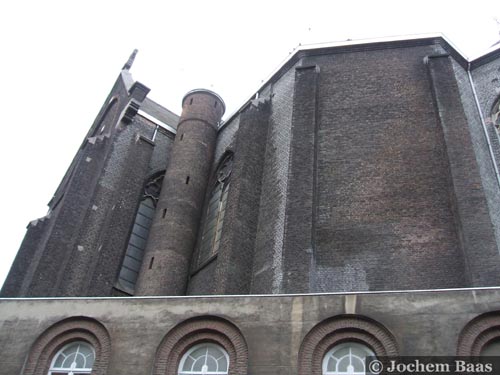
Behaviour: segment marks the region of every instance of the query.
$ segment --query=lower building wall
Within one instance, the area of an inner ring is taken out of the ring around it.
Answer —
[[[0,375],[45,373],[37,369],[35,352],[43,352],[43,345],[48,345],[52,338],[77,329],[80,321],[91,332],[93,326],[100,327],[95,336],[107,342],[100,347],[100,369],[92,374],[174,374],[179,363],[169,363],[169,358],[176,358],[172,353],[176,350],[183,354],[178,343],[186,341],[186,335],[192,335],[192,342],[197,342],[207,332],[214,332],[213,340],[220,336],[234,342],[234,349],[239,361],[244,364],[245,373],[241,369],[233,373],[287,375],[299,373],[299,369],[309,364],[299,363],[307,360],[308,345],[321,340],[322,335],[335,335],[339,326],[344,335],[362,330],[382,342],[388,353],[404,355],[454,355],[459,351],[465,326],[469,326],[468,338],[476,326],[470,322],[486,313],[500,314],[500,287],[487,289],[372,293],[274,296],[244,296],[157,298],[105,298],[83,299],[60,298],[48,299],[0,299]],[[500,321],[497,316],[492,321]]]

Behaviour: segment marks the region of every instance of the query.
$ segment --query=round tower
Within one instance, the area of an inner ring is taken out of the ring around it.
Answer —
[[[182,103],[183,110],[177,129],[177,133],[164,179],[160,197],[156,207],[155,216],[151,227],[141,270],[136,288],[136,295],[185,295],[192,254],[195,246],[209,175],[214,153],[218,125],[225,110],[225,103],[216,93],[203,89],[189,91],[184,97]]]

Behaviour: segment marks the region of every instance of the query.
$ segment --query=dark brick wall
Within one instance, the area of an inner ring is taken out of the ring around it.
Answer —
[[[288,186],[288,174],[291,130],[295,72],[293,68],[272,85],[271,92],[271,110],[263,170],[260,207],[254,257],[251,292],[256,294],[265,293],[282,293],[283,244],[285,221],[286,194]]]
[[[215,286],[213,274],[215,274],[217,266],[218,257],[212,258],[209,264],[204,265],[200,265],[198,261],[199,257],[199,247],[201,239],[201,235],[199,235],[194,253],[192,258],[187,295],[198,295],[213,294]],[[223,157],[228,151],[236,149],[236,140],[238,132],[240,119],[240,115],[236,115],[230,122],[226,124],[218,131],[214,159],[209,176],[213,178],[220,163]],[[207,210],[207,206],[210,198],[211,190],[207,189],[204,206],[202,211],[204,214]],[[204,222],[204,216],[200,224],[200,228],[203,228]]]
[[[234,160],[229,189],[220,245],[218,252],[214,294],[248,294],[250,290],[252,266],[259,209],[263,165],[269,117],[269,102],[264,99],[258,99],[251,104],[241,113],[235,149]]]
[[[130,124],[121,123],[117,125],[118,117],[128,103],[129,90],[119,77],[89,133],[89,137],[83,143],[50,203],[51,211],[48,216],[29,226],[27,234],[2,295],[17,296],[86,296],[91,295],[108,296],[113,294],[113,287],[119,271],[145,178],[151,169],[166,166],[172,137],[161,131],[157,132],[158,148],[153,162],[149,163],[155,144],[148,140],[153,134],[156,125],[138,115]],[[138,89],[131,89],[130,95],[138,96]],[[109,104],[114,102],[113,106],[109,110]]]
[[[308,292],[313,289],[312,284],[314,273],[314,248],[315,240],[314,235],[315,205],[316,169],[317,140],[318,124],[317,120],[318,100],[318,82],[319,68],[314,65],[296,68],[295,86],[292,126],[291,151],[289,169],[289,188],[287,198],[286,210],[287,218],[285,228],[285,235],[283,263],[283,293],[301,293]]]
[[[500,243],[500,202],[500,183],[494,167],[500,170],[500,142],[497,130],[495,129],[491,120],[491,112],[494,104],[500,97],[500,60],[498,57],[486,64],[473,69],[471,73],[478,99],[485,123],[486,131],[486,135],[481,123],[477,107],[474,100],[469,80],[466,73],[455,67],[456,73],[460,78],[461,85],[460,86],[462,96],[466,110],[466,114],[471,125],[471,137],[479,166],[484,190],[487,198],[490,214],[496,237],[497,243]],[[493,157],[490,152],[488,145],[489,140],[492,149]]]
[[[500,259],[485,195],[471,139],[470,133],[450,59],[446,56],[429,57],[428,65],[433,87],[433,92],[446,145],[446,150],[450,167],[452,208],[459,237],[465,260],[467,274],[466,279],[468,286],[489,286],[498,285],[500,281]]]
[[[89,227],[82,230],[82,240],[87,241],[91,234],[96,234],[93,243],[94,254],[86,262],[90,270],[85,278],[84,287],[87,295],[106,296],[110,294],[118,276],[139,201],[143,193],[143,186],[146,179],[149,164],[154,145],[148,138],[140,135],[154,127],[146,121],[136,118],[133,123],[126,128],[120,137],[116,137],[113,150],[105,168],[106,174],[100,179],[100,194],[95,201],[97,208],[95,214],[99,216],[100,221],[93,217],[89,221]],[[115,175],[119,178],[112,178],[109,174]]]
[[[180,119],[169,165],[166,171],[160,198],[150,231],[144,259],[137,285],[136,292],[141,295],[184,295],[187,290],[187,284],[193,251],[195,247],[208,178],[214,155],[217,127],[224,110],[222,101],[207,91],[187,93],[183,101],[183,112]]]
[[[50,215],[40,219],[34,220],[28,225],[26,234],[2,288],[1,292],[1,296],[6,297],[17,297],[25,295],[26,286],[31,280],[33,272],[39,262],[49,229],[53,221],[50,221]]]
[[[376,290],[455,287],[465,285],[463,262],[450,203],[449,167],[442,132],[436,119],[429,80],[423,60],[426,55],[435,53],[435,46],[336,54],[308,59],[307,64],[315,62],[320,67],[317,154],[317,213],[315,230],[316,242],[316,291]]]

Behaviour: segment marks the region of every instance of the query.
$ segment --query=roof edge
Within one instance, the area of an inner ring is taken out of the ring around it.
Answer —
[[[250,100],[251,100],[270,83],[277,80],[297,62],[302,58],[310,56],[325,54],[330,53],[334,51],[339,53],[382,49],[391,48],[399,48],[429,44],[439,44],[458,61],[463,68],[467,69],[469,62],[468,57],[462,52],[442,33],[434,32],[436,33],[414,34],[403,36],[391,36],[375,38],[352,40],[338,41],[301,45],[299,44],[294,50],[295,52],[289,56],[275,69],[271,73],[248,98],[238,109],[231,113],[219,130],[220,131],[236,117],[247,105]]]

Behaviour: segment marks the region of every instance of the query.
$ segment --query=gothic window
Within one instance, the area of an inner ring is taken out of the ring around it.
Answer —
[[[228,154],[222,161],[216,173],[216,181],[211,193],[205,217],[199,252],[199,257],[198,264],[202,264],[216,254],[217,254],[220,243],[221,236],[225,213],[226,208],[230,177],[232,169],[233,158],[233,154]]]
[[[196,374],[204,375],[208,374],[213,375],[227,375],[229,367],[229,356],[223,348],[217,345],[209,343],[203,343],[205,344],[200,344],[193,347],[185,353],[181,360],[179,367],[178,375],[198,375]]]
[[[54,357],[51,364],[48,375],[64,375],[91,374],[92,369],[95,359],[95,352],[91,345],[82,341],[76,341],[64,346]]]
[[[354,342],[345,342],[334,347],[326,353],[323,359],[322,370],[322,375],[365,375],[365,360],[367,356],[376,356],[369,348],[364,345]]]
[[[118,279],[118,287],[128,293],[133,294],[143,259],[146,243],[159,197],[164,176],[164,171],[152,176],[145,185],[141,201],[139,205],[125,255]]]
[[[500,132],[500,100],[498,100],[494,106],[493,109],[491,118],[494,125],[498,132],[499,130]]]

